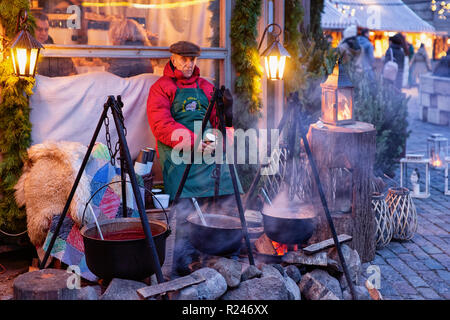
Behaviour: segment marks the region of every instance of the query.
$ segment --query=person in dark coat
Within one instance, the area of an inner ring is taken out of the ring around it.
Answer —
[[[446,51],[446,56],[442,57],[436,66],[433,72],[434,77],[435,76],[446,77],[450,77],[450,49],[448,49],[447,53]]]
[[[398,70],[397,74],[396,79],[392,84],[400,90],[402,89],[403,77],[404,64],[405,54],[403,48],[403,42],[400,34],[397,34],[389,38],[390,45],[388,49],[385,54],[384,63],[385,65],[388,61],[393,60],[398,66]]]
[[[51,77],[68,76],[77,74],[76,69],[71,58],[55,57],[41,57],[38,62],[37,67],[37,73],[44,76]],[[53,39],[49,35],[49,21],[48,16],[43,13],[39,13],[35,15],[36,21],[36,27],[35,34],[36,38],[40,43],[45,44],[54,44]]]
[[[132,19],[116,20],[112,22],[109,32],[110,36],[113,40],[113,45],[147,46],[152,46],[148,38],[145,29],[136,21]],[[145,73],[153,73],[153,67],[151,59],[141,58],[132,59],[116,58],[108,58],[109,65],[107,71],[121,77],[130,77]]]

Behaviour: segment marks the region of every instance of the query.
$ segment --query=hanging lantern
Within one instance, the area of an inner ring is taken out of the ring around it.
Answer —
[[[427,153],[430,160],[430,164],[433,168],[438,169],[444,169],[444,165],[445,159],[447,155],[448,145],[448,139],[441,134],[436,133],[427,138]]]
[[[352,124],[355,122],[353,118],[353,86],[344,69],[338,62],[333,70],[333,74],[330,74],[325,82],[321,84],[322,92],[321,120],[325,123],[333,125],[339,125]]]
[[[10,52],[15,74],[20,77],[27,77],[31,76],[34,77],[40,50],[44,47],[28,32],[26,23],[27,18],[27,14],[25,10],[23,16],[19,15],[16,35],[9,46]],[[19,30],[22,25],[23,29],[19,31]]]
[[[286,64],[286,58],[291,56],[288,52],[279,41],[279,37],[282,31],[281,27],[277,24],[269,24],[265,29],[259,45],[258,52],[260,48],[265,35],[269,27],[273,26],[277,26],[281,31],[275,36],[275,39],[268,48],[265,49],[261,55],[264,57],[265,63],[265,67],[268,79],[273,80],[282,80]]]

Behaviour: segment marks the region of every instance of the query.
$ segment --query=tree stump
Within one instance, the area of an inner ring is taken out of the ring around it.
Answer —
[[[55,269],[45,269],[37,271],[29,272],[21,275],[15,279],[13,286],[14,292],[14,300],[77,300],[77,292],[80,290],[74,289],[70,289],[68,283],[69,278],[75,276],[73,273],[69,273],[65,270]]]
[[[372,124],[360,122],[354,124],[341,126],[324,125],[321,129],[315,124],[311,125],[308,137],[320,178],[337,234],[345,233],[353,237],[350,246],[358,252],[363,263],[374,259],[376,245],[375,240],[376,224],[374,215],[371,206],[371,184],[376,146],[376,131]],[[317,228],[309,243],[319,242],[332,237],[330,229],[318,195],[317,188],[314,188],[313,200],[318,211]]]

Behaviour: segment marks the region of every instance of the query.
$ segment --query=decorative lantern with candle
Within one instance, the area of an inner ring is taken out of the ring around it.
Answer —
[[[355,122],[353,118],[353,85],[343,67],[338,62],[334,67],[332,75],[331,73],[325,82],[321,84],[322,90],[322,107],[321,120],[325,123],[335,125],[353,124]]]
[[[433,168],[438,169],[444,169],[444,165],[445,159],[447,155],[448,145],[448,139],[441,134],[436,133],[427,138],[427,153],[430,160],[430,164]]]
[[[279,34],[274,35],[275,39],[263,52],[260,56],[263,56],[265,61],[265,67],[268,79],[273,80],[282,80],[286,64],[286,58],[291,56],[288,52],[279,41],[279,36],[281,35],[282,31],[281,27],[278,24],[274,23],[268,25],[265,29],[262,37],[258,47],[258,51],[259,51],[267,31],[271,26],[275,26],[279,28]]]
[[[10,51],[15,74],[20,77],[34,77],[40,49],[44,47],[28,32],[26,23],[27,19],[27,15],[26,11],[23,11],[23,15],[19,14],[15,38],[14,38],[9,46]]]

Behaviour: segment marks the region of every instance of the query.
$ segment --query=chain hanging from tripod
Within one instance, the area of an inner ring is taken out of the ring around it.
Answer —
[[[104,122],[106,134],[105,133],[107,147],[110,155],[110,161],[111,165],[115,166],[116,158],[117,154],[120,150],[120,146],[119,139],[117,139],[114,149],[114,153],[113,150],[111,141],[111,137],[109,129],[109,118],[107,114],[104,120]],[[118,116],[119,114],[119,121],[120,121],[124,131],[124,135],[126,136],[127,134],[127,130],[124,123],[124,119],[122,111],[123,104],[120,99],[119,95],[118,103],[113,105],[112,107],[116,109]]]

